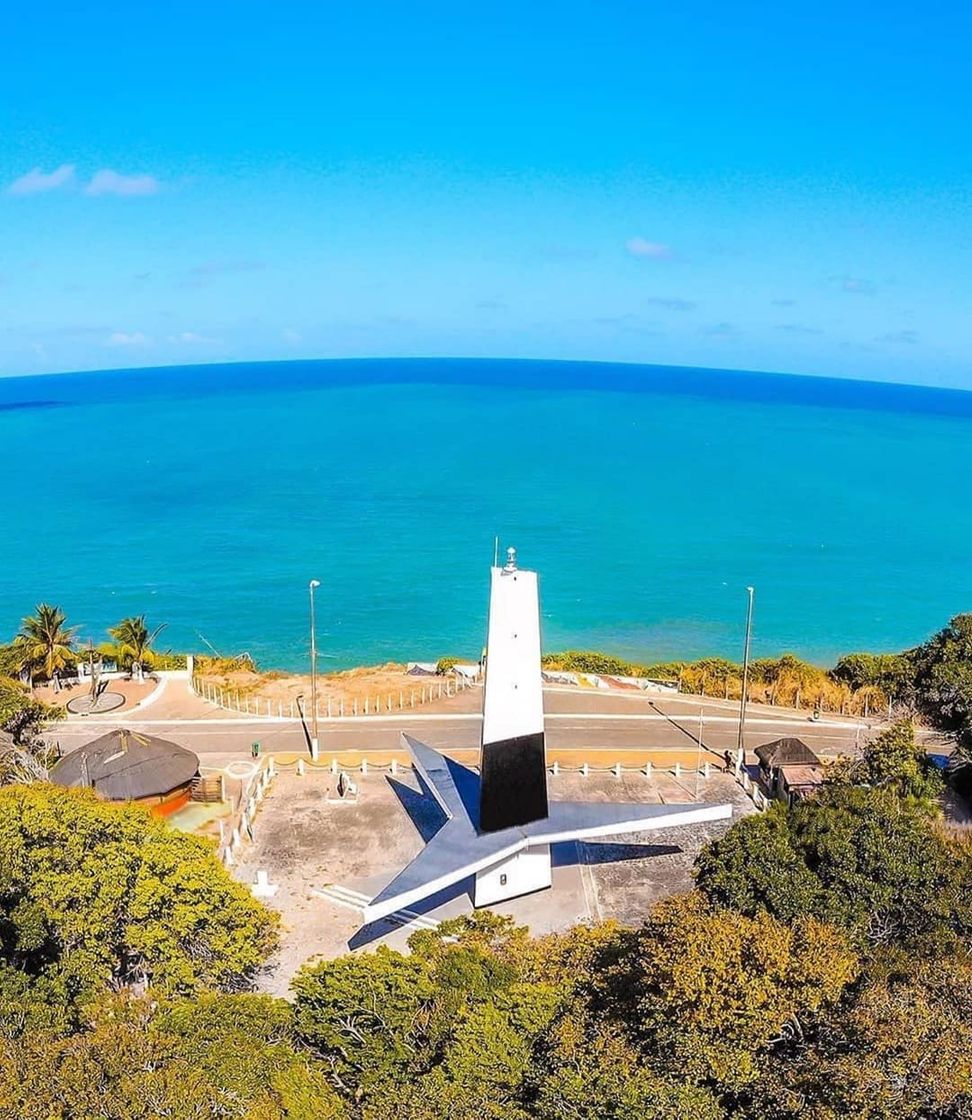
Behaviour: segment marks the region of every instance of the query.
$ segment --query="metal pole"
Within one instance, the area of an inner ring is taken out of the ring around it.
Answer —
[[[699,802],[699,785],[701,766],[704,722],[704,712],[700,706],[699,719],[697,761],[695,785],[695,800]]]
[[[746,588],[748,595],[748,603],[744,655],[743,675],[738,732],[736,765],[737,773],[741,771],[745,762],[745,749],[744,740],[745,722],[748,697],[748,679],[751,644],[754,597],[754,588],[750,586]]]
[[[313,579],[309,582],[310,610],[311,675],[312,734],[311,739],[311,756],[314,761],[318,760],[319,748],[319,740],[317,698],[317,650],[316,646],[315,591],[320,585],[320,581]]]

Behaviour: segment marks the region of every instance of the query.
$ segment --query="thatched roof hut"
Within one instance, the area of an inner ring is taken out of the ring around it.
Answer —
[[[171,811],[188,801],[192,781],[198,773],[199,761],[194,753],[167,740],[118,728],[73,751],[60,760],[51,772],[52,782],[67,787],[90,787],[107,800],[140,802],[163,812]]]
[[[762,767],[773,769],[786,765],[819,765],[820,760],[813,750],[800,739],[793,737],[786,737],[764,744],[756,748],[755,753]]]

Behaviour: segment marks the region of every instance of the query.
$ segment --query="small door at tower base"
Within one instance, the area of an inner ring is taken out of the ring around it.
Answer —
[[[521,851],[475,874],[474,905],[479,908],[548,888],[552,885],[551,853],[549,844]]]

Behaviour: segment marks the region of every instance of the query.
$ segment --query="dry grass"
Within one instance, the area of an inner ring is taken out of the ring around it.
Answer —
[[[355,702],[362,711],[366,700],[371,708],[378,700],[384,710],[390,698],[393,707],[397,708],[401,700],[407,706],[413,694],[416,705],[422,702],[423,690],[427,697],[430,688],[437,693],[439,686],[445,687],[445,677],[413,677],[408,675],[404,664],[390,662],[383,665],[357,668],[318,676],[318,696],[321,709],[326,710],[329,700],[334,711],[343,703],[349,713]],[[197,673],[197,680],[213,685],[232,697],[231,707],[248,700],[282,706],[286,710],[302,696],[306,706],[310,703],[311,683],[309,674],[294,675],[277,673],[257,673],[240,670],[226,673]]]

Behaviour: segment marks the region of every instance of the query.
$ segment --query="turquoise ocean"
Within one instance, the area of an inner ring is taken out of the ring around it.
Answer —
[[[972,603],[972,393],[768,374],[590,363],[407,359],[237,364],[0,379],[0,456],[4,481],[0,535],[0,640],[7,640],[39,600],[60,603],[83,638],[103,639],[106,626],[130,613],[168,624],[160,644],[176,650],[250,652],[264,667],[297,668],[307,664],[308,579],[319,578],[318,620],[324,668],[453,654],[477,656],[482,646],[493,539],[518,548],[520,564],[540,570],[545,648],[603,648],[638,660],[741,654],[748,583],[756,587],[754,649],[757,656],[792,651],[824,664],[846,651],[895,650],[916,644]]]

